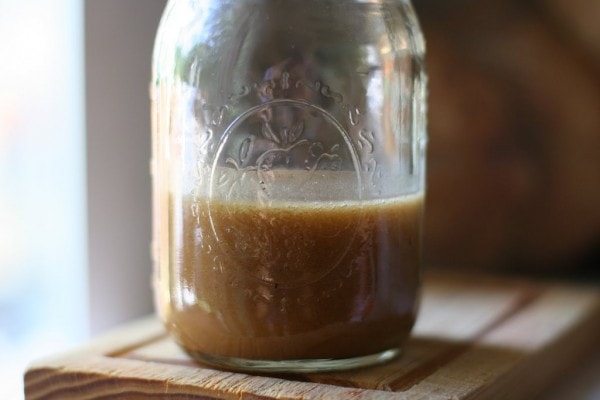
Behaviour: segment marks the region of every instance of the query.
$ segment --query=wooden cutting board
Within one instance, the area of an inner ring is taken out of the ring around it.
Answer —
[[[285,376],[260,376],[218,371],[195,363],[175,345],[154,317],[128,325],[97,340],[86,348],[32,365],[25,375],[26,399],[84,399],[91,398],[136,399],[154,398],[183,399],[454,399],[529,399],[574,365],[586,353],[600,346],[600,292],[598,288],[495,278],[431,274],[426,276],[420,317],[402,357],[383,366],[347,372]]]

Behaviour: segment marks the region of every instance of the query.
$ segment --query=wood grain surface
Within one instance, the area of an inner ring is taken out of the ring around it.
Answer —
[[[600,292],[598,288],[551,283],[539,283],[499,278],[431,274],[426,276],[420,316],[412,336],[401,357],[385,365],[347,372],[302,375],[260,376],[220,371],[198,364],[192,360],[168,337],[160,323],[153,317],[130,324],[98,339],[85,348],[31,365],[25,376],[26,399],[89,399],[96,398],[131,399],[369,399],[530,399],[572,368],[587,353],[598,350],[600,333]]]

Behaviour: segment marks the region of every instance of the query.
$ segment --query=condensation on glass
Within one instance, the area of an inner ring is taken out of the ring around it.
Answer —
[[[413,9],[408,1],[308,0],[171,0],[167,6],[156,39],[152,82],[153,140],[155,297],[159,314],[176,341],[197,360],[228,369],[293,372],[344,369],[385,362],[399,353],[414,323],[419,295],[425,166],[425,76],[423,67],[424,43]]]

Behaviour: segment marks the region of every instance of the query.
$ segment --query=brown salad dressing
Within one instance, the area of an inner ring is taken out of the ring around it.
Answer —
[[[262,205],[256,202],[209,200],[205,197],[170,197],[170,232],[165,232],[169,249],[168,267],[162,269],[168,292],[160,305],[167,327],[182,346],[190,352],[261,360],[347,358],[371,354],[400,347],[407,337],[415,319],[420,281],[422,207],[424,198],[419,194],[381,200],[316,202],[310,203],[275,201]]]

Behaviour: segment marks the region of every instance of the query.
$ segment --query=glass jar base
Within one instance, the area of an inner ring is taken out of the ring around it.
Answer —
[[[253,372],[276,373],[310,373],[340,371],[353,369],[377,365],[385,363],[395,358],[400,355],[401,349],[391,349],[382,352],[364,356],[341,359],[307,359],[285,360],[257,360],[223,356],[213,355],[198,352],[188,351],[187,353],[199,362],[221,369],[252,373]]]

